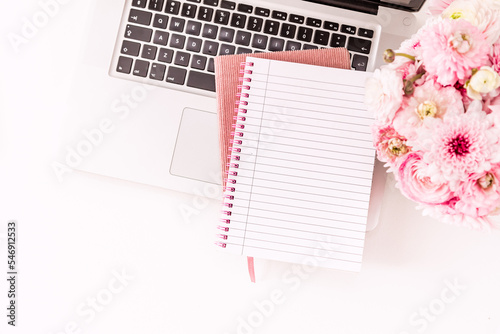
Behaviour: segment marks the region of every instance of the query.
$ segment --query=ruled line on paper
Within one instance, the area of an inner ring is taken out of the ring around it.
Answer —
[[[363,249],[363,246],[356,245],[350,244],[344,244],[340,242],[336,241],[335,244],[352,247],[359,248]],[[317,239],[312,239],[293,236],[288,236],[286,237],[300,239],[311,241],[317,241]],[[307,233],[309,231],[305,230],[291,229],[291,228],[287,230],[293,230],[297,232],[303,233]],[[334,238],[338,237],[338,235],[332,234],[323,234],[324,236],[329,237],[334,237]],[[282,236],[284,234],[278,234],[274,233],[264,232],[265,234],[272,235]],[[267,227],[267,225],[252,223],[248,225],[258,225],[262,226]],[[262,233],[261,232],[257,230],[247,229],[250,231],[258,233]],[[235,228],[230,228],[236,230],[244,231],[243,229]],[[352,238],[350,239],[363,240],[363,238],[362,238]],[[342,238],[350,238],[348,237],[339,237]],[[239,221],[234,221],[237,222]],[[280,228],[275,228],[278,229]]]
[[[355,119],[363,119],[373,121],[373,118],[371,117],[366,116],[350,115],[343,113],[338,113],[332,112],[335,110],[325,111],[317,110],[313,109],[309,109],[305,107],[297,108],[299,107],[293,107],[287,106],[286,109],[292,110],[296,110],[313,113],[319,113],[326,114],[334,116],[338,116],[347,117]],[[342,107],[340,106],[325,106],[328,107],[332,107],[342,109],[347,109],[351,110],[360,111],[366,114],[364,109]],[[281,105],[267,103],[266,106],[267,107],[286,108]],[[252,110],[247,108],[248,111]],[[261,111],[263,110],[259,111],[257,112],[263,112]],[[258,110],[253,110],[256,111]]]
[[[328,150],[322,149],[323,151],[333,153],[337,153],[349,155],[369,157],[370,158],[374,157],[374,155],[373,154],[367,155],[369,154],[351,153],[345,152],[332,150]],[[297,145],[286,144],[287,145],[285,146],[291,147],[309,149],[310,147],[301,146]],[[357,162],[359,161],[344,160],[351,162],[362,163],[371,165],[371,163]],[[271,143],[279,145],[278,143],[277,143],[266,141],[261,140],[261,142]],[[247,138],[244,140],[249,141],[255,141],[252,139]],[[326,144],[330,144],[331,143],[324,143]],[[331,144],[333,145],[335,145],[336,144]],[[337,159],[340,160],[341,162],[341,159]],[[284,144],[282,144],[282,145],[286,145]]]
[[[331,90],[333,91],[328,91],[328,92],[332,94],[339,93],[349,95],[353,95],[361,98],[358,100],[348,99],[329,98],[322,95],[318,95],[301,93],[294,92],[294,94],[303,96],[312,97],[323,98],[327,98],[333,100],[339,100],[351,102],[361,102],[361,104],[364,100],[364,93],[356,93],[339,90],[335,91]],[[269,89],[268,87],[267,92],[270,93],[285,93],[289,95],[290,91],[286,91],[274,89]],[[300,86],[288,85],[280,85],[281,88],[286,87],[294,87],[301,88]],[[315,88],[314,91],[317,92],[320,90],[327,91],[323,89],[319,88]]]
[[[361,86],[357,85],[351,85],[344,83],[335,83],[327,81],[319,80],[315,80],[304,78],[299,79],[303,82],[309,82],[322,84],[326,84],[342,86],[348,86],[358,88],[362,87]],[[295,77],[286,76],[273,74],[273,77],[276,78],[282,78],[289,81],[290,80],[297,80],[297,78]]]
[[[327,228],[342,231],[349,232],[355,234],[365,234],[365,232],[363,231],[356,230],[344,228],[334,227],[316,224],[312,224],[308,223],[304,225],[309,225],[309,227],[316,227]],[[340,231],[336,234],[330,236],[335,236],[341,238],[345,238],[357,240],[365,240],[362,238],[358,238],[346,236],[339,235]],[[270,218],[256,215],[252,215],[251,218],[252,218],[272,219]],[[275,221],[289,222],[291,221],[275,218],[271,218]],[[311,230],[300,229],[296,229],[295,230],[304,232],[308,232]],[[257,223],[251,222],[248,225],[256,224]],[[305,224],[303,223],[294,222],[292,223],[301,224]],[[326,233],[320,233],[323,237]],[[269,225],[265,225],[261,224],[263,226],[267,226]],[[244,224],[247,224],[245,221]],[[285,228],[288,229],[290,228]]]
[[[356,163],[353,161],[344,160],[332,157],[319,156],[306,154],[301,154],[302,157],[312,157],[330,160],[337,161],[343,161]],[[285,153],[293,155],[298,155],[298,153],[289,152],[285,151],[279,150],[266,149],[266,151],[280,153]],[[287,161],[304,162],[300,160],[295,160],[285,159],[273,157],[267,157],[267,158],[280,160],[285,161]],[[350,168],[350,170],[358,171],[363,172],[371,172],[363,169],[354,168]],[[325,165],[331,167],[338,168],[338,167],[330,165]],[[241,155],[245,155],[244,151],[239,153]],[[335,174],[337,175],[341,175],[342,177],[342,174]]]
[[[275,197],[283,199],[298,200],[298,199],[290,197],[273,195],[273,197]],[[318,202],[309,200],[299,199],[302,201],[310,203],[315,203],[330,204],[328,203],[322,202]],[[331,196],[324,196],[322,197],[327,197],[335,199],[341,199],[348,200],[350,199],[337,197]],[[342,205],[346,207],[358,209],[359,207],[360,206],[356,206]],[[267,196],[268,194],[253,192],[256,194],[262,195],[266,195]],[[369,203],[369,201],[359,201],[357,202],[362,202]],[[247,193],[249,192],[240,191],[243,193]],[[367,208],[363,210],[368,210]]]
[[[307,140],[311,142],[312,142],[328,144],[334,144],[336,143],[327,142],[323,141],[311,140]],[[291,139],[298,139],[295,137],[282,136],[274,134],[273,135],[273,136],[278,137],[286,138]],[[244,133],[248,133],[260,135],[260,133],[258,133],[250,131],[245,130]],[[366,146],[355,146],[353,147],[360,148],[366,148]]]

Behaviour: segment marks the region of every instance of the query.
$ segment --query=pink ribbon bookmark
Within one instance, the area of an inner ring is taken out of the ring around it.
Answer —
[[[255,275],[254,262],[254,258],[252,257],[247,257],[248,269],[250,278],[252,283],[255,283]]]

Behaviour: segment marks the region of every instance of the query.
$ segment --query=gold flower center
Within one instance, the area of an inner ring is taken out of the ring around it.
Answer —
[[[436,103],[432,101],[426,101],[422,103],[417,107],[417,113],[422,120],[427,117],[435,117],[438,111],[438,109]]]
[[[403,155],[407,153],[408,152],[408,148],[407,147],[403,141],[397,138],[392,138],[388,143],[388,149],[391,153],[392,155],[397,156]]]

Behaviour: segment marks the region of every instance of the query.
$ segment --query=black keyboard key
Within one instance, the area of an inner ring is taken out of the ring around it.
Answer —
[[[305,44],[304,43],[303,50],[307,50],[318,49],[318,47],[313,45]]]
[[[280,35],[282,37],[291,38],[292,40],[295,36],[295,35],[297,28],[295,25],[287,24],[288,23],[283,23]]]
[[[153,43],[156,44],[164,46],[166,46],[168,42],[169,34],[168,32],[160,31],[155,31],[154,37],[153,39]]]
[[[143,48],[141,55],[141,57],[146,59],[153,60],[156,58],[157,48],[156,46],[148,45],[144,45]]]
[[[277,35],[279,31],[279,28],[280,24],[278,21],[266,20],[264,28],[264,33],[273,35]]]
[[[153,25],[153,27],[162,29],[166,29],[168,22],[168,16],[167,16],[160,14],[156,14],[154,18]]]
[[[161,48],[159,52],[158,59],[159,61],[167,63],[171,63],[173,59],[174,50],[163,48]]]
[[[196,15],[197,6],[192,4],[184,3],[182,8],[181,15],[185,17],[192,18],[194,18]]]
[[[122,44],[121,51],[122,54],[134,56],[138,56],[139,54],[140,49],[141,45],[139,43],[131,42],[133,41],[124,40]]]
[[[271,16],[270,15],[270,10],[265,8],[260,7],[256,7],[255,10],[255,15],[267,17]]]
[[[313,29],[301,26],[300,28],[299,26],[298,32],[297,39],[301,41],[310,42],[312,38],[313,33]]]
[[[332,34],[332,38],[330,44],[331,47],[345,47],[346,43],[346,39],[347,39],[345,35],[335,34],[336,33]]]
[[[256,32],[260,32],[262,28],[263,23],[263,19],[262,18],[254,17],[250,17],[248,22],[247,29],[248,30]]]
[[[150,74],[150,78],[156,80],[163,81],[165,75],[166,69],[166,65],[153,63],[155,64],[152,64]]]
[[[285,49],[287,51],[292,51],[301,50],[302,44],[294,41],[287,41]]]
[[[246,19],[247,18],[245,15],[236,13],[233,13],[231,20],[231,26],[239,28],[243,28],[245,27]]]
[[[213,58],[209,58],[208,66],[207,67],[207,71],[214,73],[215,71],[214,59]]]
[[[150,0],[148,8],[151,10],[160,11],[164,10],[163,9],[164,0]]]
[[[181,18],[179,18],[173,17],[170,22],[169,29],[172,31],[179,32],[183,32],[185,24],[185,20]]]
[[[348,41],[347,49],[350,51],[356,52],[358,53],[369,54],[370,52],[372,42],[370,40],[362,39],[354,37],[350,37]]]
[[[344,33],[354,35],[356,32],[356,27],[348,25],[342,25],[341,28],[341,32]]]
[[[206,38],[214,39],[217,37],[218,27],[214,25],[205,24],[203,28],[202,36]]]
[[[176,1],[171,0],[167,1],[165,12],[170,14],[177,15],[179,15],[178,14],[180,10],[180,1]]]
[[[199,3],[202,1],[200,0],[186,0],[192,2]]]
[[[221,8],[233,10],[236,8],[236,3],[231,1],[222,0],[221,4]]]
[[[192,68],[200,70],[204,70],[206,66],[207,61],[207,57],[199,55],[193,55],[191,63],[191,68]]]
[[[251,54],[253,51],[251,49],[240,47],[238,47],[236,53],[237,54]]]
[[[289,20],[290,22],[294,23],[303,24],[305,19],[304,16],[297,15],[295,14],[291,14]]]
[[[187,70],[185,69],[172,66],[170,66],[167,73],[166,78],[166,82],[182,85],[184,84],[187,72]]]
[[[196,21],[188,21],[186,25],[186,31],[184,31],[188,34],[197,36],[200,34],[201,30],[201,23]]]
[[[318,19],[312,18],[307,18],[306,23],[306,25],[314,27],[321,27],[322,21]]]
[[[187,82],[187,86],[215,92],[215,76],[211,74],[204,73],[196,71],[190,71],[189,76]]]
[[[132,2],[132,6],[141,8],[145,8],[146,6],[146,0],[133,0]]]
[[[268,46],[269,51],[283,51],[285,43],[285,40],[273,37],[270,39],[269,48]]]
[[[151,41],[152,33],[152,29],[145,28],[137,26],[131,25],[127,25],[125,32],[125,37],[130,39],[137,40],[145,42],[149,42]]]
[[[361,28],[360,28],[358,32],[358,36],[368,38],[373,38],[374,32],[375,31],[367,29]]]
[[[217,42],[209,41],[205,41],[204,44],[202,52],[207,55],[216,56],[217,54],[218,49],[219,45]]]
[[[200,7],[200,9],[198,13],[198,20],[210,22],[211,21],[213,17],[214,9],[212,8],[204,7]]]
[[[190,54],[185,52],[179,51],[177,51],[175,56],[174,63],[176,65],[187,67],[189,64],[190,58]]]
[[[279,11],[273,11],[272,16],[272,18],[282,20],[286,20],[287,18],[287,13]]]
[[[204,3],[206,5],[214,6],[218,6],[219,2],[219,0],[204,0],[203,4]]]
[[[223,27],[220,29],[219,38],[217,38],[221,41],[232,43],[234,38],[235,32],[235,30],[233,29]]]
[[[219,51],[219,55],[230,55],[235,54],[236,49],[235,46],[226,44],[222,44],[220,47]]]
[[[227,25],[229,21],[230,16],[230,12],[221,10],[217,10],[215,16],[215,17],[214,23],[222,24],[223,25]]]
[[[236,34],[235,43],[239,45],[249,46],[251,38],[251,34],[248,32],[242,31],[238,31]]]
[[[116,70],[117,72],[129,74],[131,70],[133,61],[133,59],[126,57],[120,56],[118,60],[118,62]]]
[[[174,34],[173,33],[170,42],[170,47],[176,48],[179,49],[183,49],[185,44],[185,41],[186,37],[182,35]]]
[[[252,47],[260,49],[265,50],[267,46],[268,38],[267,36],[255,34],[253,38],[252,45]]]
[[[151,23],[152,14],[150,12],[140,11],[142,10],[131,9],[129,15],[128,22],[135,23],[135,24],[148,25]]]
[[[312,41],[316,44],[324,45],[324,46],[328,45],[329,39],[330,37],[330,33],[326,31],[316,30],[314,36],[314,40]]]
[[[244,4],[239,4],[238,7],[238,11],[251,14],[253,11],[253,6]]]
[[[189,37],[187,43],[186,50],[196,52],[200,52],[202,45],[202,40],[198,38]]]
[[[352,68],[359,71],[366,71],[367,69],[368,61],[368,57],[366,56],[355,54],[352,59]]]
[[[139,59],[135,61],[135,63],[133,71],[133,75],[142,77],[146,77],[148,72],[149,66],[149,62],[141,60],[140,61]]]
[[[334,22],[326,21],[325,20],[323,27],[324,29],[332,31],[338,31],[339,29],[339,24]]]

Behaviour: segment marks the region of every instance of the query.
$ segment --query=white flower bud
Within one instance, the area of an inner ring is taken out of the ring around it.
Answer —
[[[494,70],[490,67],[486,66],[483,66],[473,75],[467,85],[467,93],[470,98],[478,100],[482,100],[482,94],[486,94],[491,92],[500,87],[500,75]]]

